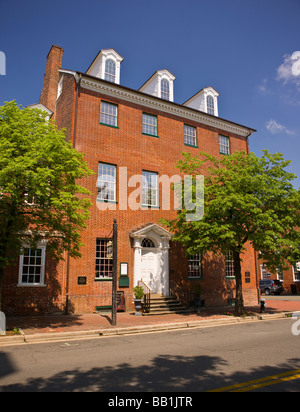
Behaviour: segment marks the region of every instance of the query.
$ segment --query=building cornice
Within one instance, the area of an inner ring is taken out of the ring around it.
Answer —
[[[169,114],[184,118],[184,119],[200,123],[210,127],[218,129],[224,132],[235,134],[244,137],[248,137],[253,133],[257,131],[253,129],[215,116],[213,116],[191,108],[186,107],[177,103],[171,102],[122,86],[99,79],[80,73],[82,76],[81,87],[92,91],[104,94],[111,97],[144,106],[149,109],[157,110]]]

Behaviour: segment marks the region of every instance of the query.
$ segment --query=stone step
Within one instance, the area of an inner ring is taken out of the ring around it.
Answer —
[[[185,308],[182,303],[175,298],[173,297],[165,297],[158,295],[153,295],[152,293],[150,301],[150,313],[146,313],[142,314],[145,316],[158,315],[164,315],[178,313],[193,313],[194,311],[195,310],[189,308]]]

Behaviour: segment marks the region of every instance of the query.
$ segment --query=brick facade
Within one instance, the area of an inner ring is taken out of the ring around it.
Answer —
[[[300,271],[296,271],[292,265],[288,264],[288,269],[283,270],[281,273],[274,273],[268,269],[263,260],[259,259],[259,255],[257,253],[257,271],[259,280],[264,279],[276,279],[281,281],[284,289],[285,294],[295,293],[300,294]],[[265,268],[263,271],[263,267]]]
[[[133,233],[141,228],[154,225],[153,239],[159,242],[161,219],[172,219],[176,217],[172,195],[170,210],[163,210],[161,200],[163,195],[161,184],[159,190],[159,208],[153,210],[143,207],[139,210],[122,210],[119,190],[120,168],[127,168],[127,179],[146,171],[156,172],[159,176],[166,175],[170,177],[179,174],[176,164],[183,152],[190,152],[196,156],[200,150],[219,157],[219,134],[229,137],[231,152],[244,150],[248,151],[248,137],[254,130],[213,116],[200,114],[195,110],[132,90],[82,73],[60,70],[63,49],[53,46],[48,55],[44,84],[40,102],[49,108],[53,113],[59,128],[66,128],[67,137],[76,149],[84,153],[87,165],[96,173],[80,182],[91,191],[93,201],[90,218],[82,235],[83,246],[81,250],[82,258],[77,260],[71,259],[65,253],[65,259],[55,267],[47,259],[44,287],[26,287],[18,286],[18,265],[9,269],[3,285],[3,310],[7,313],[45,313],[64,310],[67,301],[69,312],[76,313],[94,312],[96,307],[111,306],[112,281],[105,279],[95,279],[96,239],[108,239],[112,237],[113,220],[117,218],[118,228],[118,279],[120,278],[120,262],[128,263],[128,286],[121,286],[118,281],[118,290],[124,291],[127,311],[132,309],[133,288],[135,284],[134,272],[136,268],[139,248],[135,246]],[[188,261],[181,247],[164,239],[160,245],[161,256],[168,256],[168,261],[163,261],[164,268],[169,278],[170,291],[180,297],[191,296],[194,285],[200,283],[203,287],[203,297],[207,306],[226,305],[230,299],[234,298],[235,284],[234,279],[226,279],[224,256],[207,255],[202,257],[202,279],[188,279]],[[117,174],[117,204],[103,204],[115,208],[115,210],[99,210],[96,200],[98,190],[96,185],[99,162],[115,165]],[[243,257],[242,268],[245,304],[249,305],[257,304],[257,279],[254,250],[249,245]],[[102,100],[118,106],[118,126],[114,127],[100,124],[100,109]],[[142,133],[142,118],[144,112],[157,116],[157,137],[149,136]],[[184,144],[184,124],[195,127],[197,132],[197,147],[193,148]],[[58,83],[62,76],[62,92],[56,102]],[[128,188],[128,196],[132,195],[136,187]],[[84,277],[87,284],[79,284],[79,277]],[[198,116],[204,116],[204,123]]]

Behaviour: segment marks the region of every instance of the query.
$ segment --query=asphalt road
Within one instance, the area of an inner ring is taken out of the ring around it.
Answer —
[[[227,326],[137,335],[110,337],[101,337],[91,340],[67,342],[58,342],[7,347],[0,349],[0,392],[26,391],[37,392],[107,392],[112,397],[112,392],[121,393],[136,392],[169,394],[173,392],[182,392],[196,400],[196,392],[205,392],[214,390],[229,391],[251,391],[298,392],[300,388],[300,355],[299,351],[300,337],[292,334],[292,326],[295,321],[291,319],[265,321]]]

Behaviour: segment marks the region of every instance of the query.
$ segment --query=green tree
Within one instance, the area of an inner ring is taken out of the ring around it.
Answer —
[[[199,157],[194,157],[190,154],[183,153],[184,159],[177,162],[181,172],[194,176],[202,174],[206,176],[204,182],[204,215],[202,219],[194,222],[187,219],[187,212],[185,208],[178,212],[178,218],[172,221],[165,222],[175,234],[174,241],[180,241],[186,248],[188,254],[204,253],[209,251],[224,254],[229,251],[233,253],[234,267],[236,282],[236,314],[241,315],[245,313],[243,297],[241,269],[241,262],[246,243],[250,242],[255,250],[260,252],[262,257],[270,269],[276,271],[279,267],[285,268],[288,261],[294,263],[299,257],[300,235],[298,230],[300,219],[300,194],[291,183],[296,176],[285,169],[291,162],[285,161],[282,154],[271,154],[267,151],[263,151],[263,155],[260,159],[252,153],[238,152],[220,159],[201,152]]]
[[[34,248],[41,239],[47,239],[47,249],[55,259],[61,259],[64,250],[69,251],[71,257],[80,257],[80,231],[85,228],[85,223],[89,216],[88,210],[91,204],[87,196],[89,192],[78,184],[78,180],[87,177],[92,174],[84,161],[83,155],[76,151],[66,139],[64,130],[58,130],[54,121],[47,121],[45,113],[39,110],[19,107],[13,100],[0,107],[0,309],[1,307],[1,286],[5,269],[10,262],[18,256],[24,240]]]

